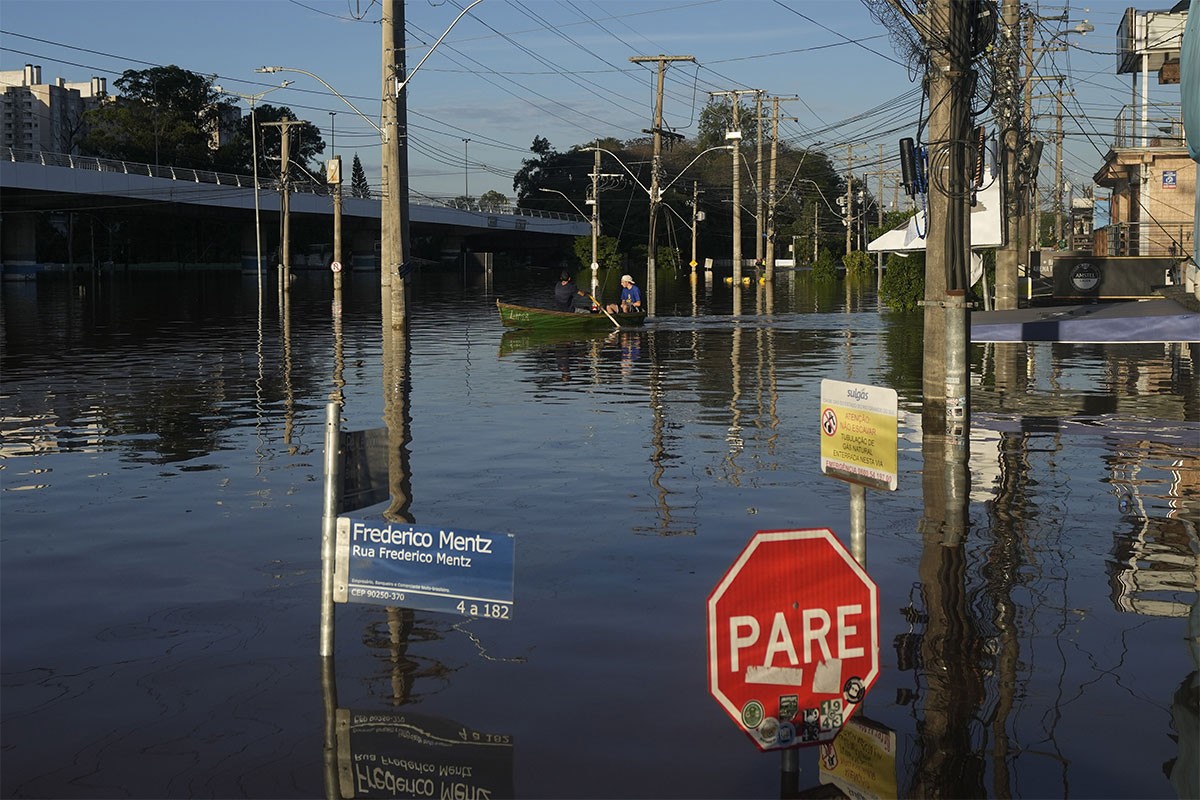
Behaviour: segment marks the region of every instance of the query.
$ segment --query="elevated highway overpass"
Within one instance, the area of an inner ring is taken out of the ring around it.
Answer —
[[[82,218],[92,226],[98,217],[110,226],[135,215],[139,218],[193,219],[205,228],[221,230],[224,237],[234,227],[237,239],[223,251],[237,250],[231,264],[254,270],[254,220],[255,196],[253,176],[5,148],[0,153],[0,259],[6,277],[65,267],[68,259],[76,265],[110,262],[134,266],[140,262],[134,254],[104,244],[69,248],[76,257],[46,258],[48,227],[64,233]],[[415,254],[431,261],[452,261],[460,266],[462,253],[503,252],[510,260],[532,262],[562,249],[570,238],[590,235],[590,222],[582,216],[515,207],[456,207],[449,203],[410,199],[410,234]],[[332,242],[333,200],[326,186],[311,181],[294,184],[290,194],[293,269],[327,267],[327,252],[319,248]],[[377,269],[381,208],[379,197],[352,197],[342,189],[343,259],[353,269]],[[265,262],[271,261],[277,243],[280,197],[272,178],[260,175],[259,203]],[[176,259],[178,266],[212,265],[203,258]]]

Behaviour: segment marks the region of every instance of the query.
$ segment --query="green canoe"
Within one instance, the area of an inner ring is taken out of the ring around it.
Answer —
[[[568,312],[509,304],[496,300],[502,323],[505,327],[532,330],[561,331],[594,331],[611,330],[617,327],[636,327],[644,325],[645,313],[618,313],[610,315],[603,312],[591,313]]]

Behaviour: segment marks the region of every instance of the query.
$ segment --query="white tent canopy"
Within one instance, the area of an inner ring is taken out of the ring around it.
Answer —
[[[976,194],[976,202],[970,209],[971,265],[969,281],[972,286],[982,274],[982,259],[977,251],[1001,246],[1003,242],[1001,207],[1002,198],[1000,181],[994,171],[990,171],[989,180]],[[886,232],[868,244],[868,252],[892,252],[897,253],[922,252],[926,249],[927,213],[922,207],[903,227]]]

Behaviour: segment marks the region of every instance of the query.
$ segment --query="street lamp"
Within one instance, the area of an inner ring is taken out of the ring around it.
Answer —
[[[385,143],[388,139],[382,128],[361,112],[358,108],[323,79],[311,72],[302,69],[279,66],[264,66],[256,69],[257,73],[293,72],[309,76],[320,83],[353,110],[357,115],[368,123],[378,132]]]
[[[591,269],[592,273],[591,292],[593,296],[598,294],[598,264],[597,259],[599,219],[595,211],[597,207],[593,201],[593,211],[590,222],[592,237],[592,258]],[[543,187],[539,187],[539,191],[557,194],[564,198],[581,216],[588,216],[565,194],[558,190]]]
[[[257,101],[267,94],[290,85],[292,81],[285,80],[280,85],[271,87],[259,93],[252,95],[246,95],[234,92],[227,92],[219,86],[213,86],[214,91],[239,97],[249,103],[251,114],[251,127],[255,212],[256,246],[256,269],[260,304],[262,296],[262,279],[259,186],[257,150],[256,114],[255,107]]]
[[[468,153],[468,145],[471,140],[468,138],[463,138],[464,146],[464,198],[469,201],[470,197],[469,192]]]

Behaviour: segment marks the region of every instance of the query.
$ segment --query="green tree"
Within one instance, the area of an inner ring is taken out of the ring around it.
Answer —
[[[282,127],[264,124],[297,118],[290,108],[264,104],[256,108],[258,135],[257,151],[259,162],[258,168],[261,174],[278,174],[282,142]],[[316,156],[324,152],[325,144],[317,127],[306,121],[296,126],[289,126],[289,162],[300,166],[313,175],[319,175],[319,171],[315,164]],[[254,147],[251,138],[252,118],[248,113],[239,121],[233,142],[227,147],[222,155],[227,161],[225,168],[241,171],[252,171]]]
[[[222,104],[222,96],[213,89],[213,76],[203,76],[172,65],[144,70],[127,70],[113,84],[122,94],[108,98],[101,106],[84,115],[88,133],[80,143],[81,151],[92,155],[148,163],[204,168],[212,165],[215,137]]]
[[[497,211],[506,207],[509,202],[507,197],[503,194],[494,190],[490,190],[483,193],[478,200],[478,204],[481,209],[487,211]]]
[[[925,284],[925,253],[921,251],[903,255],[896,253],[888,254],[885,264],[886,268],[880,288],[880,297],[889,308],[896,311],[907,312],[916,310],[924,296]]]
[[[869,277],[873,267],[873,262],[871,257],[867,252],[861,251],[853,251],[842,257],[843,266],[845,267],[848,278],[855,280],[861,280]]]
[[[820,250],[818,258],[812,269],[812,275],[815,281],[831,281],[836,279],[837,274],[836,261],[831,251],[824,248]]]
[[[602,235],[597,238],[597,262],[600,268],[607,270],[619,270],[622,265],[621,255],[618,246],[618,240],[610,236]],[[591,262],[591,249],[592,241],[591,236],[585,237],[575,237],[573,245],[574,252],[581,265],[590,268]]]
[[[366,198],[370,197],[371,189],[366,177],[365,173],[358,155],[355,153],[352,164],[351,179],[351,197]]]
[[[733,113],[733,103],[726,98],[719,101],[710,101],[701,112],[698,125],[697,146],[700,150],[710,147],[724,145],[726,133],[732,129]],[[739,109],[739,126],[743,142],[749,142],[755,134],[752,113],[746,113],[746,109]]]

